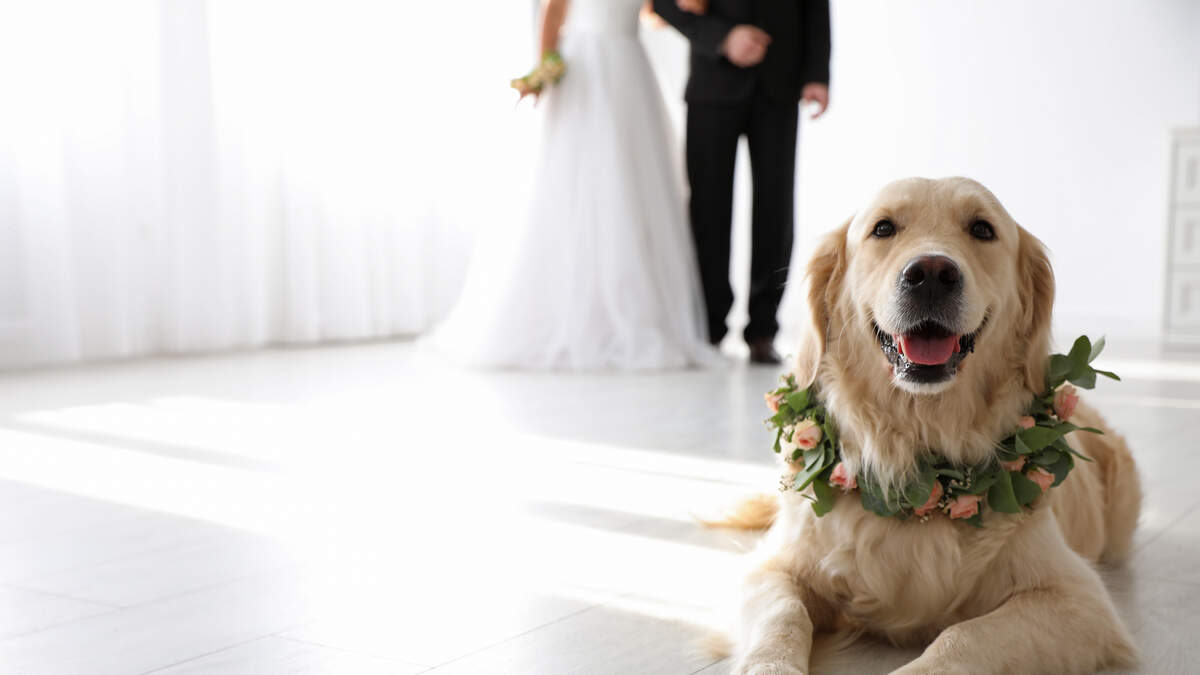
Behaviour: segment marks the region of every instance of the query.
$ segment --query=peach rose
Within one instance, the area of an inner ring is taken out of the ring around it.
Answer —
[[[834,468],[830,480],[832,484],[840,487],[845,490],[852,490],[857,488],[856,476],[850,473],[843,461],[839,462]]]
[[[812,449],[819,443],[822,437],[822,431],[815,421],[809,419],[805,419],[796,425],[792,438],[793,444],[803,449]]]
[[[982,495],[960,495],[951,502],[949,514],[950,518],[955,519],[962,519],[969,518],[975,515],[979,512],[979,504],[982,499]]]
[[[1028,478],[1039,486],[1043,492],[1046,492],[1051,486],[1055,480],[1055,475],[1041,467],[1039,467],[1026,474]]]
[[[1067,421],[1072,415],[1079,400],[1079,396],[1075,387],[1069,384],[1065,384],[1056,392],[1053,402],[1053,407],[1056,414],[1061,421]]]
[[[783,402],[784,398],[783,394],[776,394],[768,393],[763,395],[767,406],[771,412],[778,412],[779,408]]]
[[[1000,461],[999,464],[1003,469],[1010,472],[1019,471],[1024,467],[1026,460],[1025,456],[1019,456],[1017,459],[1009,461]]]
[[[1023,429],[1030,429],[1036,425],[1036,420],[1031,416],[1026,415],[1020,418],[1019,422],[1019,426]]]
[[[940,482],[935,480],[931,494],[926,503],[919,507],[914,509],[915,516],[924,516],[936,509],[937,505],[944,493],[944,490]]]

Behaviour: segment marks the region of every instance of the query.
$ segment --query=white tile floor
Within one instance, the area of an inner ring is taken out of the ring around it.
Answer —
[[[760,396],[775,380],[774,370],[733,366],[721,370],[645,375],[470,374],[431,364],[406,342],[89,366],[0,376],[0,672],[22,674],[254,673],[726,673],[729,665],[709,658],[696,646],[705,626],[719,623],[735,583],[738,555],[754,538],[700,529],[691,517],[776,484]],[[1133,443],[1149,492],[1136,555],[1128,568],[1108,572],[1110,585],[1146,653],[1145,673],[1197,672],[1200,661],[1200,491],[1195,487],[1200,464],[1200,355],[1148,356],[1130,349],[1107,364],[1128,378],[1090,396]],[[914,654],[864,643],[818,661],[817,673],[886,673]]]

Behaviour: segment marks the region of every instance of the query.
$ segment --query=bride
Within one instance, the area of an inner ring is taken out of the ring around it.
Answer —
[[[710,362],[716,355],[705,339],[704,315],[693,246],[685,215],[683,189],[664,104],[647,57],[638,38],[639,0],[543,0],[540,36],[542,63],[531,75],[513,82],[522,95],[541,96],[545,107],[542,147],[538,161],[535,199],[526,218],[477,247],[464,292],[451,314],[426,341],[452,360],[471,366],[577,370],[678,368]]]

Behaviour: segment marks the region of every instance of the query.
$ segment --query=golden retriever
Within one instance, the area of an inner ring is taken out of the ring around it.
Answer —
[[[1142,501],[1137,472],[1124,440],[1107,429],[1105,435],[1069,434],[1070,444],[1093,462],[1078,462],[1070,476],[1017,515],[987,511],[982,529],[936,512],[927,519],[884,518],[864,509],[857,499],[839,498],[831,512],[818,518],[802,494],[788,490],[754,518],[774,522],[755,553],[744,589],[734,672],[759,674],[808,673],[814,631],[870,633],[899,645],[927,645],[922,655],[895,673],[1075,673],[1134,663],[1137,651],[1092,564],[1119,560],[1128,552]],[[808,267],[809,325],[801,340],[794,374],[801,388],[814,382],[841,435],[843,462],[883,483],[898,484],[913,468],[918,454],[927,449],[967,466],[993,458],[997,441],[1011,434],[1035,394],[1042,393],[1055,281],[1043,244],[1015,222],[988,189],[964,177],[935,180],[912,178],[888,184],[867,207],[821,242]],[[1097,413],[1081,404],[1071,421],[1103,429]],[[930,282],[914,292],[914,279]]]

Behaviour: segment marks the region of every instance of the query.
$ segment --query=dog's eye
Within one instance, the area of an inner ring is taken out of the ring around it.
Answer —
[[[871,235],[877,238],[887,238],[893,236],[896,231],[895,225],[888,220],[881,220],[875,224],[875,225]]]
[[[985,220],[976,220],[971,225],[969,231],[971,236],[980,240],[990,240],[995,239],[995,232],[993,226]]]

